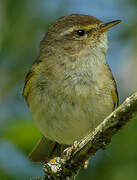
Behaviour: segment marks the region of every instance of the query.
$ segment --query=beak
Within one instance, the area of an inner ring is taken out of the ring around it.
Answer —
[[[101,32],[105,32],[106,31],[117,24],[118,24],[122,21],[120,20],[114,20],[116,21],[107,22],[109,23],[104,23],[99,26],[97,31]]]

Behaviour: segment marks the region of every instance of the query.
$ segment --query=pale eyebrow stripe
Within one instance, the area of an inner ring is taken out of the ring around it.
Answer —
[[[94,26],[91,24],[90,24],[88,25],[85,27],[86,26],[82,27],[78,26],[76,27],[72,26],[74,27],[71,27],[65,31],[61,33],[60,32],[60,36],[62,36],[70,33],[74,31],[75,30],[81,29],[88,30],[92,28],[96,28],[97,26],[98,25]]]
[[[59,35],[62,36],[71,32],[73,32],[74,28],[75,27],[71,27],[65,31],[64,31]]]

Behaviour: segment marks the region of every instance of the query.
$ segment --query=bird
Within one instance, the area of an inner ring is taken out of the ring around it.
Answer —
[[[50,25],[43,39],[40,44],[40,49],[39,54],[35,61],[32,65],[26,77],[23,94],[32,115],[32,118],[42,134],[42,137],[29,155],[29,159],[35,162],[48,162],[53,156],[59,156],[64,149],[72,145],[76,141],[78,141],[92,131],[114,110],[118,103],[118,99],[117,86],[110,68],[106,60],[106,55],[108,48],[108,42],[107,33],[109,29],[119,23],[120,23],[120,20],[111,21],[106,23],[90,15],[78,14],[70,14],[57,19],[54,23]]]

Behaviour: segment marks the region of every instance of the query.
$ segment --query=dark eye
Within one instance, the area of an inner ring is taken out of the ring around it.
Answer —
[[[77,30],[76,32],[78,36],[84,36],[85,32],[84,30]]]

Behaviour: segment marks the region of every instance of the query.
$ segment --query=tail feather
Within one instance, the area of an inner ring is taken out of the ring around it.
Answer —
[[[56,147],[58,143],[52,141],[48,139],[47,139],[43,136],[37,144],[29,155],[28,157],[31,161],[38,162],[47,162],[50,158],[51,160],[52,153]]]

